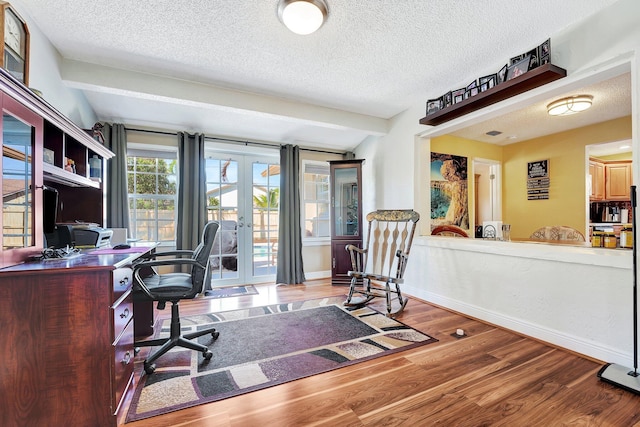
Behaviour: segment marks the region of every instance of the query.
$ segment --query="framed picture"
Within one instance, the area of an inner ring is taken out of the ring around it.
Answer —
[[[476,95],[479,93],[479,88],[477,87],[473,87],[469,89],[466,89],[464,95],[464,99],[466,99]]]
[[[530,50],[527,54],[530,58],[530,60],[528,70],[531,70],[536,68],[540,65],[539,60],[538,52],[538,48],[537,48]]]
[[[490,74],[492,75],[485,76],[480,78],[479,81],[480,88],[480,92],[483,92],[497,85],[497,74]]]
[[[524,59],[526,55],[524,54],[522,54],[511,58],[509,62],[509,65],[512,65],[519,62],[523,59]]]
[[[442,109],[442,97],[440,97],[440,98],[428,100],[427,103],[427,110],[426,114],[428,115],[433,114],[438,111]]]
[[[506,80],[508,81],[521,75],[522,75],[528,71],[529,67],[530,59],[532,59],[528,56],[524,58],[508,67],[507,71]]]
[[[448,107],[452,105],[452,93],[451,91],[442,96],[444,97],[441,98],[443,99],[442,108],[444,108]]]
[[[551,49],[550,42],[550,38],[545,41],[538,47],[538,51],[539,65],[543,65],[549,63],[550,63]]]
[[[500,69],[500,70],[497,74],[497,84],[504,83],[502,82],[506,81],[506,75],[508,67],[506,64]]]
[[[466,90],[471,90],[469,89],[476,88],[477,86],[477,80],[474,80],[474,81],[470,83],[470,84],[466,86]]]
[[[451,91],[453,104],[459,103],[460,102],[464,100],[465,88],[461,88],[459,89]]]

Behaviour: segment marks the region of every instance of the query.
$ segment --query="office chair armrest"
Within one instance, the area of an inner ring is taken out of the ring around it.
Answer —
[[[181,256],[193,256],[193,250],[172,250],[174,251],[169,251],[152,253],[151,256],[152,258],[168,256],[174,256],[172,257]]]
[[[134,285],[146,294],[150,299],[154,299],[154,297],[147,286],[144,283],[144,278],[140,276],[140,272],[143,268],[148,272],[152,267],[163,266],[175,266],[190,265],[204,269],[207,267],[192,259],[175,259],[158,260],[154,260],[141,262],[135,265],[133,271],[134,281]],[[144,277],[149,277],[148,275]]]

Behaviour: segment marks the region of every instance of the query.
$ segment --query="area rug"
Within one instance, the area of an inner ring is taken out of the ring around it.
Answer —
[[[199,342],[209,346],[214,355],[210,361],[205,361],[200,353],[191,350],[175,349],[159,358],[156,364],[156,371],[151,375],[143,375],[136,388],[127,417],[129,422],[231,397],[295,380],[438,341],[431,337],[368,307],[343,307],[344,296],[284,304],[280,304],[186,317],[182,318],[182,326],[185,333],[213,324],[221,334],[215,343],[209,335],[199,338]],[[169,319],[162,323],[160,335],[168,336]]]
[[[240,286],[214,287],[213,289],[205,291],[205,293],[199,298],[223,298],[240,296],[251,295],[257,295],[258,293],[257,289],[252,285],[242,285]]]

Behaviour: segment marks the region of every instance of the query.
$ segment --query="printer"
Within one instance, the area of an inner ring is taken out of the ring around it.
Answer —
[[[75,243],[75,247],[82,248],[97,248],[110,246],[110,240],[113,234],[113,230],[101,228],[97,226],[91,226],[81,225],[73,227],[73,232]]]
[[[68,223],[66,224],[56,224],[55,230],[51,233],[45,234],[45,247],[54,248],[62,248],[69,246],[80,248],[97,248],[109,246],[113,231],[109,229],[100,228],[97,224],[79,223]]]

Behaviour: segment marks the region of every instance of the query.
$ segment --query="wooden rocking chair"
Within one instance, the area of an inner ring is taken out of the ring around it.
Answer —
[[[387,309],[387,316],[392,317],[402,312],[407,303],[407,299],[402,296],[399,285],[403,283],[403,278],[415,230],[416,224],[420,217],[418,213],[412,210],[378,210],[368,214],[366,218],[369,224],[368,232],[364,248],[359,248],[353,245],[347,245],[346,250],[350,253],[352,268],[348,273],[351,278],[349,293],[344,305],[349,306],[363,305],[378,297],[386,297]],[[393,306],[391,301],[398,301]]]

